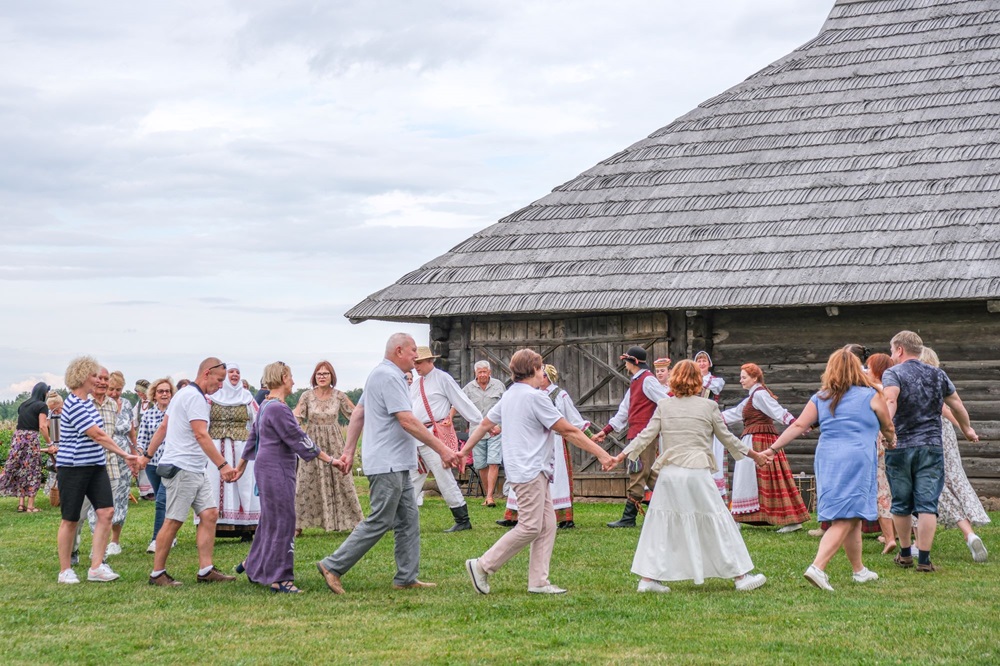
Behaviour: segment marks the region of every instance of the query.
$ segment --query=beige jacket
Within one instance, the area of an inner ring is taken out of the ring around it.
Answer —
[[[736,461],[743,458],[751,448],[730,432],[722,419],[718,406],[714,401],[699,396],[673,397],[660,400],[648,425],[623,451],[631,461],[637,459],[642,451],[662,435],[662,453],[651,468],[656,472],[669,463],[684,468],[699,469],[706,468],[714,473],[718,471],[713,450],[713,434],[731,452]]]

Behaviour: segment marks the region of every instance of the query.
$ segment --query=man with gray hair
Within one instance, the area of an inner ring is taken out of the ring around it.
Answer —
[[[967,440],[976,443],[979,439],[970,422],[969,416],[951,381],[942,369],[920,362],[923,345],[920,336],[910,331],[902,331],[893,337],[890,343],[892,359],[897,363],[883,374],[884,396],[896,430],[897,440],[896,447],[885,452],[886,473],[892,493],[891,512],[902,550],[894,561],[899,567],[908,568],[913,566],[911,546],[911,515],[917,517],[918,572],[933,572],[937,570],[929,559],[937,523],[938,500],[944,486],[944,465],[942,441],[942,407],[948,405]]]
[[[418,355],[416,343],[408,334],[398,333],[389,338],[383,361],[368,375],[361,398],[350,419],[344,453],[335,463],[344,475],[350,474],[359,437],[363,435],[363,471],[370,483],[370,512],[334,553],[316,564],[330,590],[336,594],[344,594],[341,578],[391,529],[394,533],[397,572],[392,582],[395,589],[428,588],[436,585],[418,580],[420,548],[419,516],[410,473],[417,469],[417,449],[412,438],[434,450],[440,457],[444,469],[458,466],[458,455],[427,430],[413,412],[404,373],[413,370]]]
[[[490,430],[487,436],[479,441],[473,451],[473,468],[479,472],[486,468],[485,498],[482,505],[491,507],[496,506],[494,498],[502,456],[500,425],[497,425]],[[491,377],[491,367],[489,361],[481,360],[474,364],[475,379],[463,387],[463,391],[484,416],[499,401],[505,390],[504,382]],[[470,430],[479,424],[470,422]],[[502,524],[508,521],[502,520],[497,523]]]

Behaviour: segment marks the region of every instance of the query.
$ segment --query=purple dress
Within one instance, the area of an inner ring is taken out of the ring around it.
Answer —
[[[255,462],[254,474],[260,501],[260,518],[252,545],[244,564],[248,578],[254,582],[267,585],[274,583],[294,580],[294,543],[296,520],[295,508],[297,455],[306,462],[316,458],[321,451],[299,426],[290,408],[283,401],[269,400],[264,403],[251,429],[242,457]]]

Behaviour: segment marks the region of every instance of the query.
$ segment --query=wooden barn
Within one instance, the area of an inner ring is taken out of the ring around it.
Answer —
[[[628,383],[618,356],[632,343],[677,360],[708,349],[727,384],[722,400],[731,405],[744,396],[737,381],[741,363],[756,362],[785,406],[797,413],[817,386],[828,353],[849,341],[887,352],[890,337],[900,329],[914,329],[938,352],[984,441],[961,446],[968,475],[981,494],[1000,496],[1000,6],[994,0],[837,0],[819,35],[780,60],[470,238],[350,309],[350,321],[430,322],[432,346],[447,359],[445,367],[463,383],[472,379],[474,361],[486,358],[502,369],[515,348],[533,346],[560,369],[564,385],[587,417],[602,425],[613,413]],[[620,498],[624,487],[621,473],[604,474],[576,450],[576,493]],[[810,471],[814,441],[789,448],[793,470]]]

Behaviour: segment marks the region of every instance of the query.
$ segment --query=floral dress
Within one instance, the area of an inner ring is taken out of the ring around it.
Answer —
[[[297,529],[319,527],[326,531],[351,531],[364,518],[351,474],[345,476],[336,468],[326,465],[312,465],[299,462],[297,473],[297,485],[295,501]],[[312,390],[304,391],[299,402],[300,420],[307,435],[322,450],[334,458],[338,458],[344,453],[345,443],[343,432],[338,420],[339,415],[349,418],[355,407],[344,392],[334,389],[330,398],[319,399]]]

